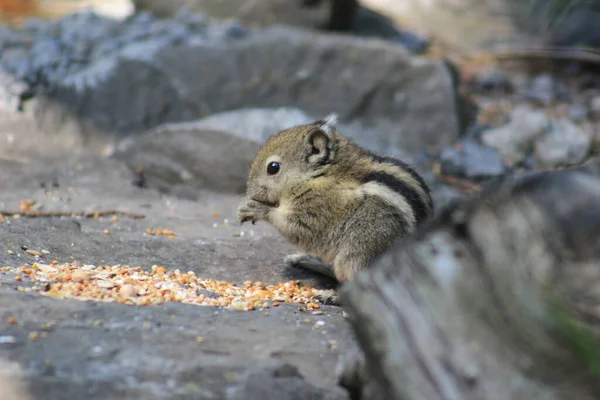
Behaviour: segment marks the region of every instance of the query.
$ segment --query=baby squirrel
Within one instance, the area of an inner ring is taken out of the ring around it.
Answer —
[[[351,139],[341,136],[336,129],[337,115],[331,114],[324,119],[283,130],[266,141],[251,165],[247,185],[247,198],[237,211],[241,223],[263,221],[270,223],[289,241],[305,252],[286,257],[287,264],[317,272],[336,279],[340,283],[350,280],[380,254],[389,248],[396,239],[409,233],[433,213],[433,203],[428,186],[414,170],[399,160],[375,154],[358,146]],[[339,305],[339,298],[335,291],[321,291],[318,299],[325,303]]]

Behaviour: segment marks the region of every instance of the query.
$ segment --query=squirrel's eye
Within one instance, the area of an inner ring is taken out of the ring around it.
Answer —
[[[268,164],[267,169],[267,174],[270,175],[274,175],[278,173],[280,169],[280,166],[279,162],[272,162]]]

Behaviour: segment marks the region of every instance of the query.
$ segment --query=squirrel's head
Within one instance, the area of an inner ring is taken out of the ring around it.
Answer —
[[[337,115],[331,114],[325,118],[312,123],[289,128],[278,133],[267,140],[259,152],[251,166],[247,186],[247,194],[250,199],[273,205],[278,205],[283,190],[304,181],[310,180],[323,173],[334,160],[338,141],[336,134]]]

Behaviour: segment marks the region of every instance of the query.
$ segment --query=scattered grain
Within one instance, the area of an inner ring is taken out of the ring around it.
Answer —
[[[119,290],[119,292],[122,296],[127,297],[136,297],[137,294],[134,286],[130,284],[124,284]]]
[[[171,239],[173,239],[175,235],[174,231],[169,229],[157,229],[155,230],[151,228],[147,228],[146,231],[147,235],[152,235],[167,236]]]
[[[303,310],[313,310],[319,307],[314,299],[318,291],[293,280],[269,286],[263,282],[246,282],[240,287],[227,282],[200,278],[192,271],[185,273],[177,269],[168,271],[164,266],[153,265],[150,272],[139,267],[99,265],[85,265],[75,260],[68,263],[53,262],[51,265],[35,263],[31,266],[23,265],[16,267],[1,267],[0,271],[22,277],[20,281],[31,284],[16,288],[21,292],[36,292],[43,296],[58,298],[68,298],[89,301],[117,302],[125,304],[143,306],[160,304],[166,302],[176,302],[232,309],[241,311],[264,310],[270,307],[279,307],[282,302],[300,304]],[[218,296],[205,295],[212,292]]]
[[[89,281],[90,279],[90,274],[86,271],[81,270],[77,270],[71,273],[71,280],[74,282],[82,282]]]
[[[19,210],[22,212],[34,211],[35,209],[36,201],[31,199],[27,199],[20,202],[19,203]]]

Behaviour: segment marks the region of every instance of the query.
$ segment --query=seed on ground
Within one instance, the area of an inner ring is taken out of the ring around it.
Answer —
[[[315,298],[319,291],[296,281],[289,281],[270,285],[263,282],[245,282],[240,286],[228,282],[201,278],[191,271],[185,273],[178,269],[168,271],[164,266],[153,265],[149,271],[140,267],[100,265],[85,265],[75,260],[69,263],[54,261],[49,264],[34,263],[17,267],[0,267],[2,273],[12,273],[20,277],[23,286],[18,286],[17,291],[29,293],[36,292],[43,296],[55,298],[66,298],[87,301],[115,302],[130,305],[144,306],[161,304],[167,302],[176,302],[244,311],[263,310],[273,307],[278,307],[283,303],[296,303],[305,311],[314,311],[320,308]],[[8,324],[16,323],[15,317],[9,317]]]

